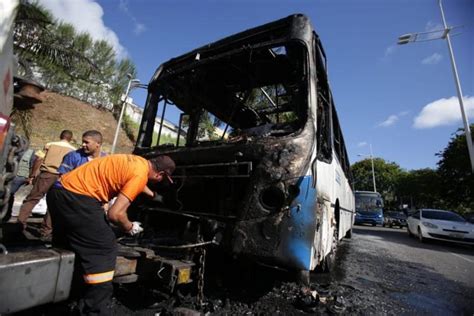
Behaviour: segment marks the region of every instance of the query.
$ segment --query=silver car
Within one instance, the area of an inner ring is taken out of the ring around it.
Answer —
[[[420,209],[408,217],[407,222],[407,228],[409,236],[417,236],[422,243],[425,239],[432,239],[441,240],[465,244],[474,245],[474,224],[468,222],[458,214],[452,211],[431,209]]]

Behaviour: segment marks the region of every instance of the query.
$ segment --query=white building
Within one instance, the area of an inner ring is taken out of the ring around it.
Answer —
[[[133,100],[129,97],[127,104],[126,111],[126,115],[132,119],[132,120],[138,124],[140,124],[142,117],[143,113],[143,109],[134,104],[133,105]],[[162,128],[161,135],[166,135],[173,138],[177,138],[178,130],[178,126],[169,121],[165,119],[163,122],[163,126]],[[158,133],[161,121],[161,118],[157,116],[155,120],[154,132]],[[220,136],[223,134],[224,130],[219,127],[215,127],[214,134]],[[182,128],[180,133],[181,137],[186,138],[186,131]],[[209,139],[209,136],[205,136],[200,140],[205,140]],[[228,133],[226,132],[224,139],[228,139]]]
[[[143,109],[136,105],[132,102],[128,103],[127,101],[127,106],[125,111],[126,115],[132,119],[132,120],[138,124],[140,124],[143,114]],[[169,121],[165,119],[163,121],[163,125],[161,133],[162,135],[166,135],[170,137],[177,138],[178,132],[178,126]],[[155,120],[154,132],[158,132],[160,127],[161,117],[157,116]],[[182,128],[181,133],[181,137],[185,137],[186,133]]]

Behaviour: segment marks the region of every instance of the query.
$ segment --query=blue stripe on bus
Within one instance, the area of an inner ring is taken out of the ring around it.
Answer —
[[[293,205],[296,205],[291,208],[291,216],[289,222],[290,229],[285,242],[286,247],[285,251],[288,255],[290,260],[296,265],[296,268],[304,270],[310,270],[311,266],[311,251],[314,239],[316,223],[316,208],[317,206],[316,189],[311,187],[312,181],[312,176],[304,176],[298,181],[300,192]],[[297,208],[296,203],[301,206]]]

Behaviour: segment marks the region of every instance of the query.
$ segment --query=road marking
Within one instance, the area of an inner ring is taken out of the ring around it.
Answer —
[[[458,257],[468,261],[472,263],[474,263],[474,261],[466,258],[460,255],[453,253],[450,252],[450,254],[451,254]]]

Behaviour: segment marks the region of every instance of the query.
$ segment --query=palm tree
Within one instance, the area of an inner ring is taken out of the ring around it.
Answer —
[[[72,41],[66,41],[67,37],[59,32],[54,32],[54,23],[51,14],[37,3],[30,3],[25,0],[21,0],[18,9],[15,21],[14,34],[14,49],[19,63],[18,75],[22,76],[29,79],[33,79],[33,73],[31,69],[31,61],[40,62],[62,68],[67,73],[74,75],[67,71],[74,65],[76,69],[79,64],[81,69],[87,69],[91,71],[96,71],[97,67],[83,54],[74,47]]]

